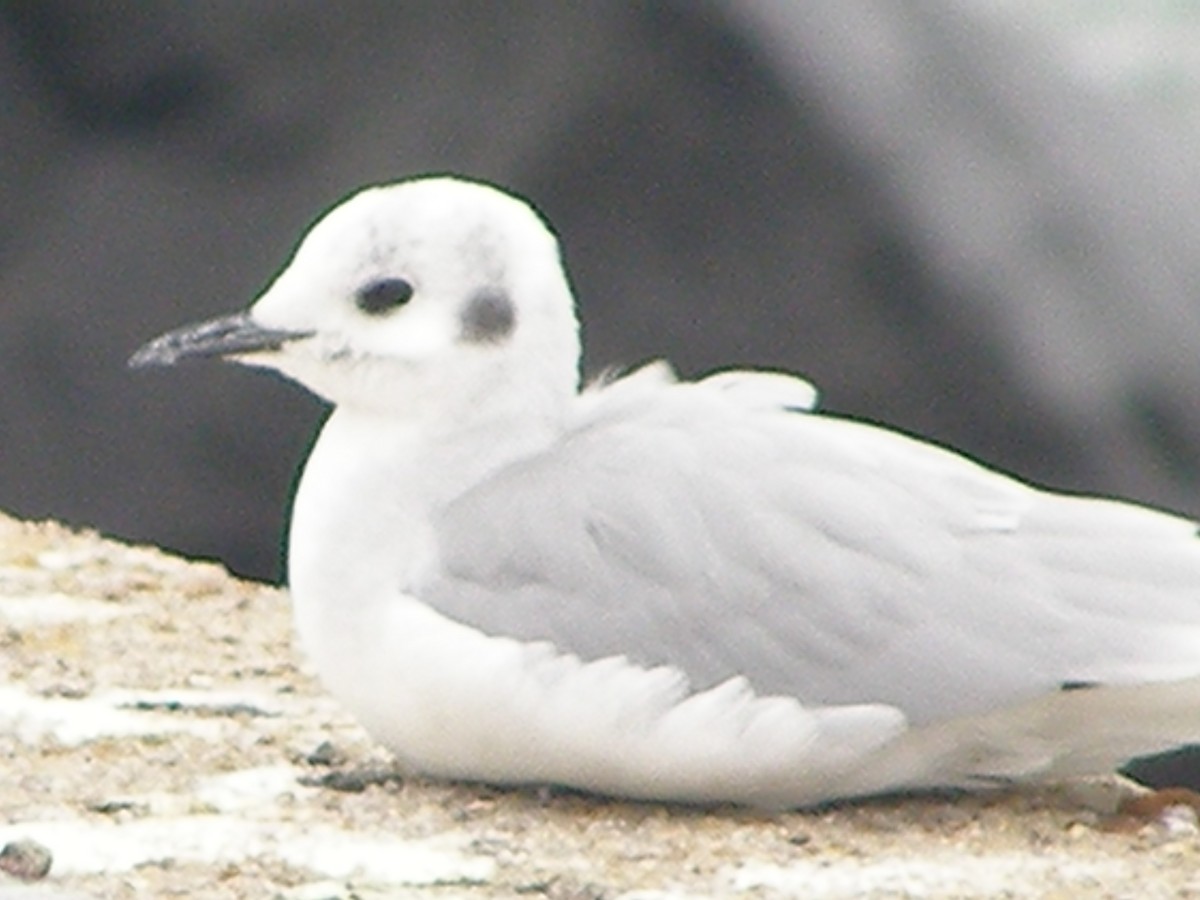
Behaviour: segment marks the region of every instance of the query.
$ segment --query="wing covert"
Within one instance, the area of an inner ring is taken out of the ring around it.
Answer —
[[[1095,576],[1097,554],[1084,538],[1092,510],[1067,509],[1075,500],[1043,493],[943,449],[865,423],[791,411],[761,401],[785,385],[755,390],[753,373],[740,373],[740,381],[677,383],[660,378],[611,385],[592,395],[580,417],[554,447],[503,470],[450,504],[437,523],[442,569],[423,598],[441,612],[493,634],[547,641],[586,660],[621,654],[644,666],[668,664],[682,670],[698,690],[742,674],[759,693],[794,695],[806,704],[888,702],[918,721],[980,711],[1041,693],[1063,681],[1116,672],[1084,672],[1092,656],[1129,640],[1128,623],[1111,615],[1122,606],[1109,587],[1121,576]],[[1200,553],[1169,547],[1158,555],[1174,561],[1175,580],[1200,583]],[[1135,509],[1136,531],[1151,523],[1177,537],[1179,520]],[[1200,600],[1182,614],[1200,635]],[[1183,607],[1167,596],[1160,604],[1177,611]],[[1114,503],[1123,522],[1132,508]],[[1130,672],[1142,664],[1125,653]]]

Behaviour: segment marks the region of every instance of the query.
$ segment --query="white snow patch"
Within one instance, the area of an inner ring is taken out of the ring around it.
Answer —
[[[284,796],[297,796],[315,792],[300,784],[298,780],[305,772],[289,764],[240,770],[210,777],[200,782],[195,791],[196,799],[210,809],[220,812],[236,812],[264,807]]]
[[[0,596],[0,621],[19,628],[45,627],[74,623],[95,624],[138,613],[142,610],[136,606],[68,596],[60,593],[49,593],[14,596]]]
[[[1027,889],[1032,893],[1044,886],[1049,873],[1062,883],[1082,892],[1097,890],[1123,868],[1118,862],[1084,860],[1063,855],[1045,856],[1011,853],[971,857],[960,855],[800,861],[784,866],[750,863],[729,874],[729,882],[735,891],[759,890],[813,898],[857,898],[865,896],[940,897],[993,897]]]
[[[52,853],[54,875],[101,874],[129,871],[139,866],[170,861],[181,863],[228,864],[256,858],[271,857],[331,879],[355,878],[374,883],[413,885],[486,882],[495,868],[492,860],[463,853],[448,839],[409,840],[381,834],[357,833],[320,825],[303,827],[275,821],[246,821],[219,815],[197,815],[172,818],[148,818],[122,824],[76,820],[42,821],[0,827],[0,845],[20,839],[32,839],[46,846]]]
[[[12,685],[0,685],[0,729],[13,733],[22,743],[34,745],[50,737],[65,746],[76,746],[98,738],[155,735],[183,732],[215,740],[221,733],[221,721],[174,717],[160,713],[124,708],[120,702],[121,694],[101,694],[81,699],[37,696]]]

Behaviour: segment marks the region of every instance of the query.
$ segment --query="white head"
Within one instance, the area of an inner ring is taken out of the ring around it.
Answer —
[[[417,415],[434,408],[442,415],[462,416],[477,408],[503,414],[508,406],[551,415],[577,391],[579,346],[573,302],[554,236],[529,205],[490,186],[440,176],[362,190],[318,221],[299,246],[291,262],[246,313],[175,331],[148,344],[130,361],[135,365],[172,363],[185,356],[221,356],[282,372],[337,405],[396,415]]]

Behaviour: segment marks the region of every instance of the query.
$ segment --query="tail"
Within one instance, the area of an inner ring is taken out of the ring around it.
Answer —
[[[1041,781],[1112,772],[1132,757],[1149,755],[1200,742],[1200,677],[1177,681],[1131,685],[1087,687],[1062,691],[991,713],[947,721],[906,731],[884,746],[856,772],[849,773],[841,789],[847,795],[864,795],[896,790],[942,787],[978,787],[985,784]]]

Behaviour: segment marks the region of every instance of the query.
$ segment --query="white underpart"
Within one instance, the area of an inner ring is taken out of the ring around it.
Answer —
[[[373,634],[341,635],[345,643],[314,637],[302,611],[300,622],[326,681],[369,731],[415,769],[431,775],[504,783],[565,784],[608,794],[694,801],[734,801],[764,806],[787,805],[824,799],[827,787],[862,765],[869,753],[903,730],[903,716],[893,708],[864,706],[808,711],[790,697],[757,698],[745,682],[737,678],[702,693],[688,693],[682,674],[669,668],[641,669],[618,657],[584,663],[545,644],[490,637],[443,617],[410,597],[379,611]],[[377,637],[392,637],[384,647]]]
[[[813,710],[788,697],[757,697],[743,679],[733,679],[702,693],[690,693],[685,676],[666,665],[646,670],[615,656],[586,663],[543,642],[523,642],[486,634],[443,617],[397,585],[421,583],[439,563],[421,504],[438,505],[443,484],[428,474],[437,464],[422,459],[422,437],[405,426],[390,428],[376,418],[338,409],[329,420],[307,466],[293,514],[290,571],[299,637],[326,685],[375,737],[415,769],[431,775],[506,783],[566,784],[613,795],[780,806],[822,800],[831,784],[860,767],[865,756],[905,728],[901,712],[878,704]],[[400,485],[408,483],[415,509],[394,501]],[[391,471],[386,491],[371,490],[380,477],[379,467]],[[483,444],[498,452],[504,437]],[[453,448],[441,447],[437,453],[453,458]]]
[[[336,403],[302,476],[293,514],[289,568],[300,638],[326,685],[376,737],[414,768],[432,775],[508,783],[557,783],[618,795],[782,807],[893,789],[1099,772],[1129,757],[1200,738],[1200,553],[1193,523],[1109,501],[1058,498],[977,466],[954,454],[875,427],[810,414],[817,395],[808,383],[779,373],[728,372],[686,385],[660,365],[579,393],[575,380],[579,349],[571,297],[553,238],[524,204],[488,188],[442,178],[367,191],[333,212],[310,233],[291,264],[251,311],[269,328],[313,332],[313,337],[243,361],[276,368]],[[479,290],[498,291],[514,305],[515,328],[490,340],[465,340],[462,313]],[[365,316],[352,302],[359,286],[382,276],[407,278],[415,288],[411,302],[387,315]],[[1073,681],[1103,684],[1090,690],[1059,691]]]

